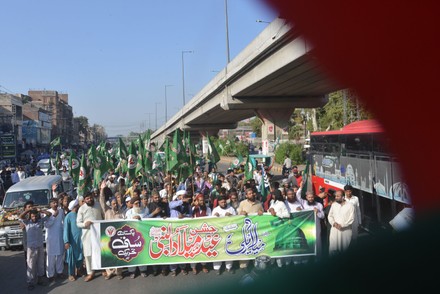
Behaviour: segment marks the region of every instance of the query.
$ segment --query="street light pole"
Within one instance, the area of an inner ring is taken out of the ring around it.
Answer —
[[[155,130],[157,130],[157,105],[162,103],[158,102],[156,102],[155,105]]]
[[[150,125],[151,121],[150,119],[151,117],[151,113],[144,113],[148,115],[148,129],[151,129],[151,123]]]
[[[165,87],[165,121],[166,123],[168,119],[167,112],[167,87],[174,86],[172,85],[165,85],[164,89]]]
[[[184,72],[184,53],[193,53],[193,51],[183,51],[181,52],[182,64],[182,90],[183,94],[182,92],[183,98],[183,107],[186,104],[185,99],[185,89]]]
[[[229,64],[230,60],[229,40],[228,20],[228,9],[227,0],[224,1],[225,5],[225,15],[226,33],[226,46],[227,60],[227,64]]]

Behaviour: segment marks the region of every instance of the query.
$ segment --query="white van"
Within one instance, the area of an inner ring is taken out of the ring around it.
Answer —
[[[23,210],[24,204],[28,201],[33,201],[34,205],[45,209],[49,208],[49,200],[54,197],[52,187],[56,183],[58,187],[56,192],[61,193],[63,185],[61,185],[62,179],[61,175],[49,175],[47,176],[39,176],[29,177],[13,185],[7,190],[1,206],[0,207],[0,247],[2,250],[23,245],[23,233],[19,226],[19,216]]]

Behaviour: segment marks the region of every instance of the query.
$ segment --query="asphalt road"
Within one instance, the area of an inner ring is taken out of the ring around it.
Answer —
[[[0,277],[1,293],[23,293],[27,292],[38,293],[104,293],[108,294],[119,293],[161,293],[194,292],[192,289],[196,289],[202,286],[206,286],[210,284],[225,283],[229,284],[236,283],[238,287],[242,278],[246,273],[238,269],[235,274],[224,272],[219,276],[212,270],[208,273],[199,272],[196,276],[190,272],[185,277],[181,272],[176,277],[159,275],[154,277],[149,266],[149,276],[144,278],[138,275],[135,279],[129,279],[127,271],[124,272],[125,277],[122,281],[115,278],[106,281],[99,272],[91,282],[84,282],[83,277],[72,282],[66,279],[56,281],[44,286],[37,286],[31,291],[27,291],[26,278],[26,269],[23,251],[12,251],[8,250],[0,252]]]
[[[200,272],[195,276],[191,272],[186,276],[179,272],[176,277],[159,275],[154,277],[151,273],[152,269],[149,267],[150,276],[144,278],[138,275],[135,279],[129,279],[127,271],[124,271],[125,278],[121,280],[114,278],[106,281],[99,272],[92,281],[86,282],[81,278],[72,282],[66,279],[56,281],[44,286],[37,286],[31,291],[27,291],[26,276],[26,268],[24,254],[22,251],[16,251],[9,250],[0,252],[0,293],[23,293],[27,292],[36,293],[104,293],[108,294],[119,293],[160,293],[195,292],[202,287],[212,284],[215,288],[217,284],[221,285],[225,283],[229,285],[237,284],[238,287],[242,280],[247,273],[241,270],[236,270],[235,274],[224,272],[220,275],[216,275],[216,272],[212,270],[208,273]],[[219,171],[226,171],[231,163],[223,161],[217,164]],[[233,267],[238,268],[238,263]],[[63,272],[67,273],[67,269]]]

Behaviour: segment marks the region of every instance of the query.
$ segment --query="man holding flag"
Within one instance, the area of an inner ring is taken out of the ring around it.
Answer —
[[[268,176],[266,172],[263,164],[261,164],[261,172],[262,170],[260,185],[259,183],[259,188],[261,196],[261,202],[265,202],[267,197],[270,184],[269,181]]]
[[[315,212],[316,220],[316,252],[317,252],[316,256],[319,260],[322,252],[321,229],[321,221],[324,220],[325,215],[323,209],[323,205],[315,200],[315,196],[313,191],[307,191],[308,181],[309,166],[309,162],[307,162],[306,167],[304,171],[304,177],[299,190],[297,192],[296,196],[297,200],[301,205],[301,210],[307,211],[312,210]]]

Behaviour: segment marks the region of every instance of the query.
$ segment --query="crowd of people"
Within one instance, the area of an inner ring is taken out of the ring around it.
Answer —
[[[217,217],[225,217],[237,215],[259,215],[266,213],[281,218],[289,218],[291,212],[302,210],[314,210],[316,215],[317,253],[316,260],[327,254],[335,254],[345,250],[356,235],[354,227],[360,224],[360,212],[355,208],[360,205],[351,192],[352,188],[348,186],[332,195],[325,192],[315,195],[312,191],[307,191],[304,200],[301,196],[304,184],[297,166],[292,166],[289,175],[280,181],[275,181],[269,172],[269,194],[264,198],[260,190],[263,179],[261,166],[254,171],[253,178],[246,179],[239,169],[229,169],[226,174],[218,172],[214,166],[209,172],[196,169],[193,175],[180,182],[170,173],[166,174],[160,186],[152,187],[135,178],[127,186],[124,174],[117,175],[113,170],[109,170],[98,188],[74,199],[66,193],[59,193],[50,202],[50,207],[47,211],[35,209],[32,202],[25,203],[23,212],[20,216],[25,232],[25,248],[27,264],[27,281],[30,289],[34,288],[35,284],[45,284],[46,277],[50,282],[58,278],[74,281],[83,275],[86,283],[96,277],[91,265],[91,239],[90,226],[95,221],[104,220],[159,218],[195,218],[208,216]],[[234,273],[236,268],[247,269],[250,261],[223,262],[162,265],[146,266],[107,269],[101,273],[107,280],[113,278],[122,279],[126,276],[133,278],[159,274],[175,276],[179,273],[186,275],[190,272],[197,274],[200,270],[206,273],[213,269],[218,275],[224,271]],[[307,262],[305,258],[294,257],[272,260],[278,267]],[[46,227],[46,246],[44,250],[43,233],[42,227]],[[67,277],[63,274],[67,264]]]

